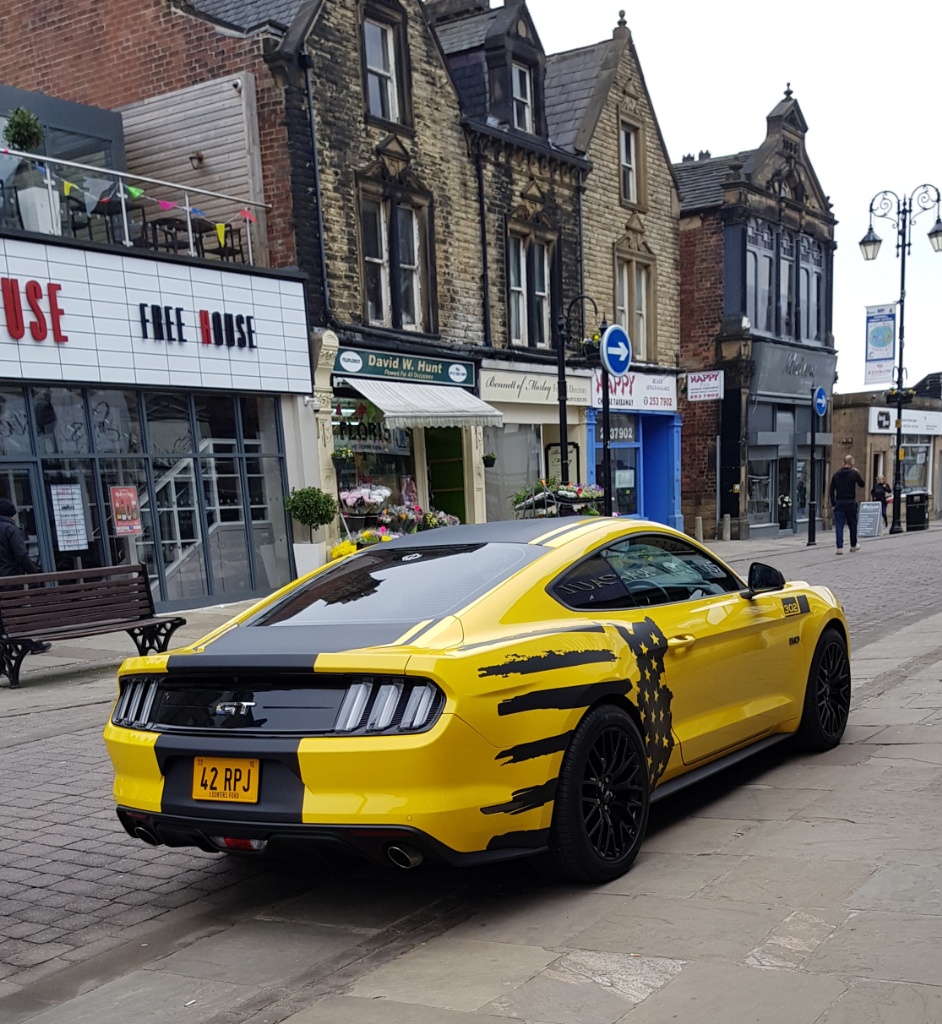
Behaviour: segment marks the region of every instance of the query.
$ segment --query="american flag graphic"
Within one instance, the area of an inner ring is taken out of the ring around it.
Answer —
[[[646,617],[643,621],[620,627],[622,634],[636,658],[639,671],[639,680],[637,688],[637,702],[645,734],[650,783],[652,789],[667,767],[673,747],[671,704],[673,693],[664,683],[664,657],[668,649],[667,638],[652,620]]]

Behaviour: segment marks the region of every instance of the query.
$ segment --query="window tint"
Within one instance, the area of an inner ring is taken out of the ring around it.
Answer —
[[[551,587],[552,595],[566,606],[577,610],[626,609],[702,598],[739,590],[743,584],[706,554],[673,537],[649,535],[619,541],[580,563]]]
[[[309,625],[436,620],[459,609],[540,555],[541,549],[529,545],[493,544],[412,548],[394,543],[377,546],[341,562],[290,593],[249,623],[254,626],[284,624]]]

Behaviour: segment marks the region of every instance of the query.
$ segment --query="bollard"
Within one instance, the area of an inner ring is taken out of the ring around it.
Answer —
[[[694,535],[696,540],[701,543],[703,542],[703,521],[701,516],[697,516],[695,519],[695,530]]]
[[[731,518],[729,514],[724,514],[722,521],[722,541],[731,541]]]

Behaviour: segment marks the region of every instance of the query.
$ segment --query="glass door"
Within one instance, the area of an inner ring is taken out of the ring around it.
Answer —
[[[34,468],[27,464],[16,464],[8,463],[0,466],[0,497],[9,499],[17,508],[16,522],[23,534],[29,556],[43,571],[55,571],[52,554],[41,506],[38,519],[34,495],[42,493],[38,486]]]

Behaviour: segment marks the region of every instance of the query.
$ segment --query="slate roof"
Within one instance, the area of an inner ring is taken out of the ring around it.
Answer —
[[[722,205],[723,199],[723,184],[729,171],[731,162],[737,160],[744,165],[744,173],[748,172],[750,158],[754,156],[756,151],[745,151],[737,154],[677,163],[673,164],[682,203],[682,212],[686,213],[692,211]]]
[[[190,0],[190,5],[195,11],[215,20],[245,31],[253,29],[269,23],[273,23],[287,28],[295,18],[304,0]]]
[[[503,13],[502,7],[457,20],[436,25],[435,31],[443,51],[450,55],[483,46],[493,22],[498,15]]]
[[[547,129],[550,140],[557,146],[572,152],[573,146],[599,82],[599,75],[612,42],[605,41],[590,46],[557,54],[547,55],[544,91]]]

